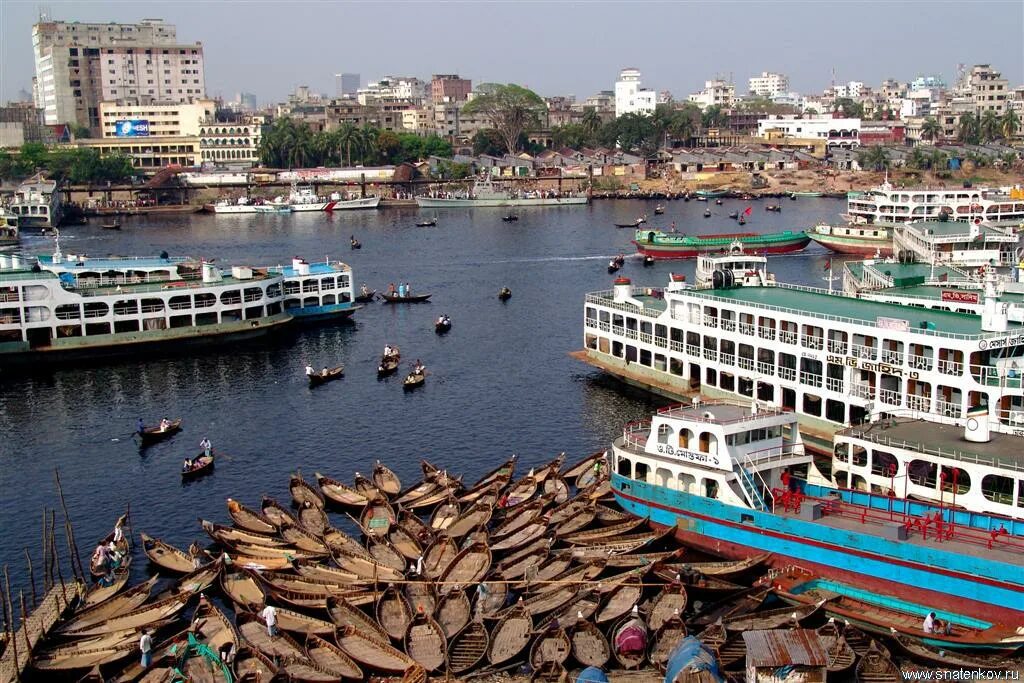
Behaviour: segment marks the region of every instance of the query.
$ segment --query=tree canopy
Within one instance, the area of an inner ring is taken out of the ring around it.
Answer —
[[[515,84],[484,84],[478,87],[482,93],[466,104],[462,110],[464,114],[480,114],[489,120],[492,129],[496,131],[508,153],[514,154],[520,149],[520,135],[528,129],[541,127],[541,117],[546,110],[546,105],[543,99],[533,91]]]
[[[121,155],[100,156],[97,149],[49,149],[41,143],[25,143],[15,156],[5,151],[0,151],[0,179],[18,179],[27,177],[42,170],[48,178],[60,181],[66,181],[76,184],[125,181],[137,173],[128,157]]]

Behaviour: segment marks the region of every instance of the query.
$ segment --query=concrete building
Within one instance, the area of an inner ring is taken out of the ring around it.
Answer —
[[[32,36],[35,62],[34,88],[36,105],[43,110],[46,124],[73,123],[88,126],[99,133],[99,103],[106,100],[149,97],[155,100],[184,102],[206,96],[202,43],[178,44],[175,26],[158,19],[146,19],[136,24],[59,22],[39,22],[33,26]]]
[[[689,101],[694,103],[704,109],[714,106],[724,107],[731,107],[735,101],[735,86],[721,78],[716,78],[711,80],[705,81],[704,89],[698,93],[690,94]]]
[[[765,98],[772,99],[784,93],[787,93],[789,89],[789,81],[788,76],[778,73],[763,71],[760,76],[751,77],[748,81],[750,94]]]
[[[259,150],[263,127],[266,123],[266,117],[257,115],[245,115],[229,121],[217,121],[212,118],[205,120],[198,128],[200,153],[202,161],[219,165],[248,167],[259,163]]]
[[[82,139],[73,143],[77,148],[96,149],[103,157],[121,153],[130,159],[134,167],[148,171],[152,171],[170,165],[177,165],[185,167],[199,166],[202,161],[200,149],[200,138],[196,136],[184,136],[180,137],[138,138],[125,137],[117,138]]]
[[[216,110],[216,104],[213,100],[204,99],[186,103],[147,103],[136,100],[124,100],[100,102],[100,118],[101,138],[127,137],[177,137],[198,135],[201,122],[213,117]]]
[[[464,79],[455,74],[433,74],[431,81],[430,91],[431,101],[434,105],[445,102],[465,102],[472,90],[472,80]]]
[[[782,138],[787,139],[824,141],[826,147],[852,148],[860,145],[861,120],[857,118],[843,118],[828,116],[809,116],[775,115],[760,119],[757,130],[758,136],[769,140]]]
[[[342,73],[338,75],[338,96],[350,96],[355,97],[361,85],[361,78],[360,74],[354,73]]]
[[[980,114],[986,111],[993,111],[1000,116],[1005,113],[1008,96],[1008,80],[1001,77],[1001,73],[992,69],[988,64],[974,65],[967,75],[967,81],[963,85],[964,94],[969,93],[973,98],[976,113]]]
[[[368,83],[366,87],[357,89],[357,99],[360,104],[365,105],[375,104],[381,102],[389,102],[404,101],[416,104],[422,103],[426,99],[427,93],[427,86],[420,78],[387,76],[377,81]]]
[[[653,90],[641,88],[641,74],[639,70],[631,67],[622,70],[618,80],[615,85],[615,116],[619,117],[628,113],[637,113],[647,115],[652,114],[655,110],[657,99],[657,93]]]
[[[908,86],[910,90],[935,89],[941,90],[947,88],[945,81],[941,76],[933,75],[927,76],[919,76],[912,81]]]

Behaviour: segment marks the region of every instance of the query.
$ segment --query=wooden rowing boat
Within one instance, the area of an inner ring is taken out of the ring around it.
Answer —
[[[300,526],[301,524],[296,516],[290,512],[287,508],[268,496],[263,496],[261,503],[261,510],[266,517],[274,525],[276,530],[279,530],[282,524],[289,522],[295,526]]]
[[[434,540],[425,550],[423,555],[422,574],[429,579],[435,579],[441,576],[459,552],[458,547],[454,540],[444,535]]]
[[[395,640],[401,640],[404,636],[412,617],[412,611],[405,597],[394,584],[389,584],[376,606],[376,617],[379,624],[390,637]]]
[[[533,522],[492,544],[492,549],[496,551],[509,551],[518,549],[539,539],[546,533],[548,526],[543,520]]]
[[[230,556],[234,567],[257,570],[282,569],[289,567],[295,559],[302,559],[302,556],[258,554],[261,549],[254,547],[240,548],[246,552],[240,552],[238,547]]]
[[[847,670],[855,663],[857,655],[845,639],[834,621],[830,619],[828,623],[816,630],[828,659],[827,669],[830,674],[838,674]]]
[[[357,680],[365,679],[361,667],[338,647],[317,635],[312,634],[307,637],[305,645],[307,656],[313,663],[332,674],[336,678],[345,678]]]
[[[446,638],[450,638],[463,629],[470,622],[472,615],[472,606],[466,590],[450,591],[437,602],[435,613],[437,621],[441,626]]]
[[[299,551],[308,556],[326,556],[331,553],[326,543],[311,533],[296,520],[284,520],[278,529],[282,538]]]
[[[564,479],[556,475],[545,480],[542,485],[542,493],[546,496],[550,496],[552,500],[555,504],[560,504],[566,502],[569,498],[569,489],[568,485]]]
[[[393,502],[397,505],[405,505],[445,487],[436,480],[436,475],[426,475],[424,480],[399,493]]]
[[[429,543],[435,536],[434,530],[428,523],[424,521],[412,511],[399,506],[397,510],[398,516],[397,524],[403,528],[410,536],[416,539],[421,544]]]
[[[379,461],[377,461],[374,466],[372,474],[372,481],[378,489],[389,497],[396,497],[401,490],[401,482],[396,473]]]
[[[352,507],[362,507],[366,505],[368,501],[367,497],[346,484],[337,480],[324,476],[319,473],[314,473],[322,494],[326,500],[341,506]]]
[[[514,473],[517,457],[514,453],[510,458],[493,469],[484,475],[477,481],[473,484],[472,489],[485,486],[503,479],[506,484]]]
[[[442,531],[446,529],[460,517],[460,507],[458,502],[453,499],[449,499],[448,501],[438,506],[431,515],[429,525],[431,529]]]
[[[407,560],[415,561],[419,558],[423,556],[424,551],[422,546],[415,536],[405,527],[400,524],[393,525],[388,535],[388,539],[392,546]]]
[[[566,518],[563,520],[552,524],[556,536],[564,536],[579,532],[588,526],[594,521],[596,514],[596,509],[592,502],[584,499],[579,501],[579,506],[575,514]]]
[[[706,605],[701,605],[690,618],[689,623],[694,626],[706,626],[731,617],[740,616],[751,613],[759,608],[769,593],[767,588],[756,586],[755,587],[745,588],[737,593]]]
[[[626,535],[648,522],[646,518],[635,517],[622,523],[584,531],[580,531],[568,534],[556,532],[560,540],[571,545],[588,545],[599,544]]]
[[[414,613],[417,611],[422,611],[428,614],[433,614],[437,605],[437,597],[433,583],[419,578],[409,578],[404,585],[404,593],[407,600]]]
[[[247,611],[255,613],[260,611],[265,604],[265,597],[262,587],[250,571],[242,570],[243,571],[223,572],[220,577],[220,584],[222,592],[228,597],[235,607],[236,611],[243,612]]]
[[[444,534],[452,538],[458,539],[464,536],[478,526],[487,524],[490,521],[493,511],[491,506],[482,504],[478,502],[465,511],[444,530]]]
[[[684,614],[688,603],[688,595],[685,586],[675,581],[666,585],[652,600],[647,612],[647,618],[648,624],[652,631],[658,632],[664,624],[675,615]]]
[[[330,526],[322,535],[322,539],[334,555],[345,554],[350,554],[365,557],[371,557],[369,553],[358,541],[339,529]]]
[[[723,624],[728,631],[769,630],[798,625],[808,620],[820,609],[824,601],[813,604],[787,607],[759,612],[748,615],[733,617],[723,620]]]
[[[461,631],[449,639],[449,645],[447,655],[447,662],[451,672],[457,676],[465,674],[481,662],[489,650],[490,637],[488,631],[480,621],[472,621]]]
[[[344,374],[344,365],[340,365],[332,368],[326,368],[322,371],[307,375],[309,387],[313,388],[338,379],[342,378]]]
[[[508,597],[509,588],[507,583],[503,581],[488,582],[484,581],[477,585],[475,609],[477,614],[481,617],[489,619],[498,619]]]
[[[559,627],[549,628],[535,638],[530,648],[528,660],[533,670],[541,670],[547,665],[555,664],[560,666],[564,664],[571,652],[571,644],[565,629]]]
[[[200,453],[192,459],[191,464],[188,469],[181,470],[181,477],[183,481],[195,480],[213,472],[215,465],[216,457],[215,453],[211,452],[207,455],[205,451]]]
[[[260,683],[269,681],[276,675],[278,670],[272,661],[257,649],[243,644],[236,654],[233,664],[233,668],[238,683]]]
[[[701,562],[695,563],[680,563],[673,565],[666,565],[674,568],[677,573],[683,574],[687,570],[705,575],[727,580],[738,580],[763,566],[771,557],[773,553],[762,553],[742,560],[732,561]]]
[[[263,514],[247,507],[240,503],[228,497],[227,502],[228,512],[235,524],[242,529],[260,534],[272,534],[276,533],[276,528],[270,520]]]
[[[612,567],[625,568],[652,565],[676,558],[686,551],[681,548],[669,551],[636,554],[631,553],[616,555],[612,555],[607,558],[607,566]]]
[[[174,596],[167,599],[148,604],[131,611],[120,613],[101,622],[62,631],[64,635],[76,638],[103,634],[126,629],[138,629],[176,616],[185,606],[190,596]]]
[[[402,296],[385,292],[377,295],[382,302],[387,304],[410,303],[418,303],[428,301],[432,295],[431,294],[409,295]]]
[[[411,372],[403,379],[403,388],[407,391],[423,386],[425,384],[426,372]]]
[[[255,614],[244,612],[239,612],[236,617],[237,626],[242,636],[247,643],[271,659],[277,661],[291,659],[302,659],[306,656],[303,648],[292,638],[285,633],[281,632],[272,637],[268,634],[267,626],[264,621]]]
[[[590,560],[579,564],[545,580],[535,578],[528,585],[527,592],[537,594],[544,593],[565,585],[587,584],[602,572],[605,565],[603,560]]]
[[[856,667],[856,683],[887,683],[904,679],[903,678],[900,668],[892,661],[888,654],[880,649],[873,640],[871,645]]]
[[[228,650],[228,646],[236,652],[239,646],[239,635],[232,621],[214,604],[204,596],[200,596],[199,601],[190,624],[190,629],[202,643],[217,653]]]
[[[583,500],[578,498],[572,498],[564,503],[555,507],[550,511],[548,519],[549,526],[555,528],[571,520],[584,513],[587,508],[593,507],[593,503],[587,500]]]
[[[406,568],[406,560],[403,554],[396,549],[386,538],[380,538],[368,536],[368,550],[372,558],[381,564],[391,568],[399,572],[404,572]]]
[[[187,553],[164,542],[149,536],[144,533],[140,533],[144,553],[154,565],[168,572],[186,574],[196,570],[194,558]]]
[[[578,618],[572,628],[570,635],[571,653],[575,660],[585,666],[590,666],[600,668],[604,667],[611,655],[609,644],[601,630],[584,618]]]
[[[505,494],[505,507],[514,507],[527,502],[536,494],[539,484],[538,480],[531,473],[510,486]]]
[[[989,656],[974,656],[960,652],[952,652],[931,648],[913,639],[901,634],[894,634],[890,640],[908,656],[918,662],[942,669],[958,669],[972,671],[1017,671],[1021,665],[1020,661]],[[830,623],[820,629],[818,633],[830,626],[835,629],[835,625]],[[842,642],[846,643],[846,639],[841,635]],[[852,647],[847,644],[852,654]],[[832,655],[829,650],[830,662]]]
[[[445,653],[447,649],[447,643],[445,635],[440,625],[426,612],[422,610],[417,610],[405,634],[404,641],[404,648],[407,654],[419,663],[426,671],[431,672],[440,669],[445,662]]]
[[[354,574],[362,578],[377,581],[400,581],[404,579],[404,573],[378,562],[371,556],[358,555],[353,553],[335,553],[333,557],[335,562],[341,569]]]
[[[682,620],[679,613],[675,613],[668,618],[655,632],[649,655],[650,662],[660,671],[664,671],[669,659],[681,640],[687,636],[687,629],[685,624]]]
[[[227,526],[200,519],[201,528],[216,542],[231,548],[236,543],[240,543],[270,547],[286,547],[288,543],[269,534],[257,533],[241,528]]]
[[[353,479],[353,486],[355,490],[366,496],[369,501],[386,501],[387,497],[376,485],[371,478],[366,477],[360,473],[356,472]]]
[[[314,536],[321,537],[330,526],[330,522],[324,508],[313,505],[309,503],[304,503],[299,509],[297,515],[302,527]]]
[[[82,610],[99,605],[117,595],[126,585],[130,577],[130,560],[114,571],[112,582],[106,583],[102,579],[87,590],[77,609]]]
[[[297,472],[290,476],[289,489],[295,506],[300,508],[307,503],[320,508],[324,507],[325,501],[322,492],[303,479],[302,474]]]
[[[473,543],[457,555],[445,569],[438,579],[442,596],[452,591],[459,590],[482,580],[490,568],[492,560],[491,549],[484,543]]]
[[[355,628],[366,637],[384,644],[389,643],[389,637],[377,621],[370,617],[362,610],[340,597],[331,597],[327,599],[326,608],[331,620],[339,630],[347,626],[351,626]]]
[[[575,559],[591,559],[601,557],[607,557],[626,554],[645,546],[661,536],[656,532],[645,532],[638,534],[632,534],[619,537],[614,540],[609,540],[602,543],[573,546],[569,551]]]
[[[339,629],[336,637],[338,644],[344,652],[357,662],[387,672],[403,672],[417,663],[411,657],[385,643],[379,642],[365,635],[349,624]]]
[[[523,558],[531,561],[523,567],[517,564],[500,564],[499,568],[505,568],[498,575],[508,580],[523,577],[534,583],[548,581],[568,570],[572,563],[572,557],[563,552],[552,553],[545,548],[537,548],[533,553]],[[525,586],[525,582],[521,582],[517,586]]]
[[[278,626],[284,630],[305,635],[313,634],[320,635],[333,634],[336,630],[333,623],[282,607],[277,607],[277,614]]]
[[[596,504],[595,508],[597,512],[596,517],[597,521],[603,525],[609,525],[622,523],[633,517],[632,514],[621,510],[615,509],[603,504]]]
[[[103,622],[117,615],[132,611],[142,606],[149,597],[151,592],[159,577],[154,575],[146,581],[130,588],[123,593],[87,609],[80,609],[68,620],[60,623],[54,630],[59,633],[83,628]]]
[[[591,454],[576,462],[568,466],[561,472],[561,476],[568,481],[575,483],[578,478],[585,472],[593,469],[596,462],[604,462],[606,456],[606,452],[602,450]]]
[[[533,619],[520,602],[508,609],[491,632],[487,655],[489,663],[493,666],[499,666],[520,654],[528,645],[532,636],[533,626]]]
[[[283,678],[291,683],[335,683],[338,679],[337,674],[310,661],[303,655],[302,659],[287,658],[280,662],[278,677]]]
[[[543,514],[546,502],[544,499],[537,499],[514,509],[513,513],[504,516],[501,522],[491,532],[491,537],[497,540],[510,535],[536,520]]]
[[[611,630],[609,640],[612,653],[617,662],[625,669],[637,669],[644,663],[648,642],[649,630],[646,624],[640,617],[635,607],[631,614],[624,615]]]
[[[577,594],[574,599],[561,608],[551,613],[548,618],[556,620],[560,623],[569,623],[579,619],[591,619],[600,606],[600,596],[594,591],[583,587]]]
[[[392,507],[386,502],[379,500],[370,503],[364,508],[359,521],[362,528],[367,535],[382,537],[386,537],[390,530],[391,526],[396,520],[396,516]]]
[[[153,599],[161,600],[175,596],[183,596],[188,598],[208,590],[217,580],[224,566],[223,556],[219,556],[215,559],[200,566],[180,578],[159,594]]]
[[[579,585],[559,585],[545,592],[536,594],[525,599],[520,598],[520,602],[504,611],[506,614],[517,608],[524,610],[532,616],[539,616],[562,608],[574,599],[580,590]]]
[[[120,637],[120,642],[109,646],[76,643],[50,646],[38,649],[32,653],[31,662],[32,668],[39,672],[63,672],[93,668],[109,664],[125,658],[136,650],[137,632],[130,630]]]
[[[643,586],[638,576],[634,576],[622,582],[606,594],[603,605],[595,616],[596,624],[611,622],[618,619],[629,612],[631,608],[637,605],[643,593]]]
[[[145,447],[149,446],[169,438],[175,434],[181,431],[183,419],[179,418],[170,422],[169,426],[165,429],[161,429],[159,425],[154,427],[147,427],[136,433],[139,438],[140,446]]]
[[[495,570],[496,575],[502,579],[507,580],[513,580],[521,578],[530,573],[531,577],[535,574],[537,568],[548,559],[549,551],[545,548],[539,547],[530,553],[522,556],[511,562],[503,562],[496,565]]]

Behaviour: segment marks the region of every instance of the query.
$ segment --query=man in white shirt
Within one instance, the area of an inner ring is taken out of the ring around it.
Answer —
[[[144,669],[148,669],[151,663],[152,655],[152,639],[149,633],[148,629],[142,629],[139,644],[141,655],[141,664]]]
[[[312,376],[316,373],[315,372],[311,365],[307,365],[305,369],[305,372],[307,376]]]
[[[936,615],[935,612],[930,612],[925,618],[923,624],[923,629],[925,633],[935,633],[935,619]]]
[[[272,637],[276,636],[278,631],[277,626],[277,617],[276,608],[271,605],[267,605],[261,613],[261,617],[265,620],[267,627],[268,635]]]

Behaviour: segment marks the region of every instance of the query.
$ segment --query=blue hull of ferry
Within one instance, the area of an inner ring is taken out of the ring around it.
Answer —
[[[723,546],[759,552],[768,551],[787,558],[833,568],[868,579],[869,584],[899,584],[911,592],[920,590],[1024,612],[1024,574],[1020,566],[984,557],[984,548],[975,556],[948,551],[939,543],[928,546],[830,526],[802,519],[728,505],[716,500],[634,480],[613,473],[612,488],[616,499],[625,510],[668,528],[678,524],[679,533],[686,539],[698,539],[698,545],[714,552],[722,552]]]
[[[338,318],[346,318],[350,316],[362,306],[346,302],[346,303],[317,306],[311,306],[299,308],[293,308],[286,310],[299,322],[317,321]]]

